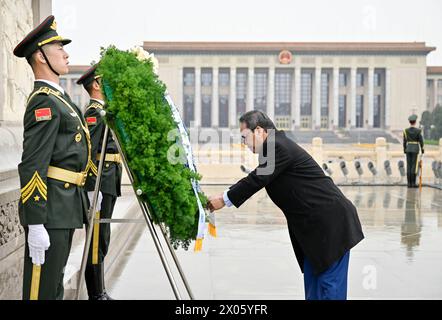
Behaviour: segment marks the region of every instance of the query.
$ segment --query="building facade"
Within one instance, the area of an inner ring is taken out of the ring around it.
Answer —
[[[91,67],[87,65],[73,65],[69,67],[69,73],[60,77],[60,85],[67,91],[71,98],[74,103],[85,113],[85,108],[88,103],[90,99],[88,94],[82,85],[77,85],[76,81]]]
[[[238,126],[238,119],[244,112],[255,109],[264,111],[274,120],[278,128],[289,130],[375,129],[402,130],[410,113],[420,114],[425,110],[431,110],[442,101],[442,67],[427,67],[426,56],[436,48],[419,43],[267,43],[211,42],[144,42],[144,49],[155,54],[160,64],[159,73],[173,99],[178,106],[186,124],[204,128],[234,128]],[[87,102],[87,93],[74,82],[88,66],[73,66],[63,83],[75,101],[82,106]]]
[[[442,67],[428,67],[427,70],[427,110],[432,111],[437,105],[442,106]]]

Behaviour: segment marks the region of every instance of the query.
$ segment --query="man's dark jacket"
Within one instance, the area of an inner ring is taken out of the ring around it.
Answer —
[[[259,190],[264,187],[272,201],[282,210],[287,220],[292,245],[302,272],[304,265],[304,257],[306,256],[313,266],[316,275],[324,271],[364,238],[356,208],[343,194],[330,178],[325,175],[323,171],[311,156],[303,149],[287,137],[283,131],[277,131],[273,134],[269,134],[259,154],[259,166],[246,177],[239,181],[229,189],[227,196],[234,206],[238,207]],[[261,174],[261,170],[267,166],[274,169],[272,174]]]

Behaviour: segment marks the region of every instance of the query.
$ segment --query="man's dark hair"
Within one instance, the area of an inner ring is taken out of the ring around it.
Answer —
[[[416,121],[410,121],[408,122],[412,125],[415,125],[416,123]]]
[[[86,85],[84,85],[85,90],[87,91],[89,95],[92,93],[93,83],[96,81],[94,80],[92,81]]]
[[[276,129],[274,124],[272,120],[264,113],[261,111],[257,110],[253,110],[247,112],[241,116],[239,120],[241,124],[242,123],[245,123],[247,127],[248,128],[253,131],[258,126],[266,130],[267,132],[267,129]]]
[[[30,55],[26,57],[26,59],[28,63],[31,67],[34,67],[35,60],[34,51],[34,53],[33,53]]]

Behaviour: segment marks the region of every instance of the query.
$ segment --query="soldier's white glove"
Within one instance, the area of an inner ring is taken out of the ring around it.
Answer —
[[[29,228],[28,239],[29,254],[33,264],[36,265],[43,265],[45,261],[45,251],[49,249],[50,243],[49,235],[42,223],[38,225],[29,225],[28,228]]]
[[[101,204],[103,197],[102,198],[102,194],[99,190],[98,196],[96,208],[96,211],[100,211],[101,209]],[[89,200],[90,205],[92,205],[93,198],[94,192],[92,191],[87,192],[87,193]]]

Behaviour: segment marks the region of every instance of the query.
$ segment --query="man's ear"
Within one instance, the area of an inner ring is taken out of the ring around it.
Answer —
[[[93,83],[92,88],[93,86],[93,89],[97,91],[101,91],[100,85],[99,85],[98,81],[94,80]]]
[[[266,130],[259,126],[258,126],[253,130],[256,132],[260,135],[264,132],[266,131]]]
[[[38,50],[38,51],[34,53],[34,61],[42,64],[46,64],[46,60],[45,57],[44,57],[42,52]]]

